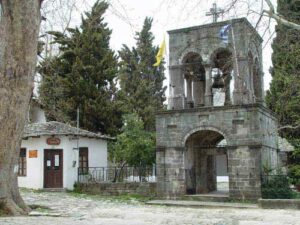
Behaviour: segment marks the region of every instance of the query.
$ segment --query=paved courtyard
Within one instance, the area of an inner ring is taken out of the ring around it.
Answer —
[[[28,191],[21,192],[27,204],[43,206],[32,213],[36,216],[22,217],[10,217],[0,218],[0,225],[101,225],[148,225],[152,224],[159,225],[237,225],[293,225],[300,224],[300,210],[280,210],[246,209],[219,208],[215,209],[211,208],[188,208],[145,205],[135,200],[122,201],[109,198],[104,198],[66,193],[49,193],[43,192],[39,193]],[[48,214],[51,216],[41,216],[41,214]]]

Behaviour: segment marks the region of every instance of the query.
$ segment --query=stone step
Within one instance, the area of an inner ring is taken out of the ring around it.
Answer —
[[[40,190],[43,190],[41,191],[48,192],[64,192],[68,191],[64,188],[44,188]]]
[[[223,194],[200,194],[198,195],[186,195],[181,199],[185,200],[194,201],[213,202],[227,202],[231,199],[229,199],[229,195]]]
[[[200,208],[236,208],[247,209],[251,208],[252,209],[259,208],[258,205],[254,204],[244,203],[239,203],[219,202],[211,202],[193,201],[173,200],[153,200],[148,202],[145,204],[151,205],[155,205],[174,206],[181,207]]]

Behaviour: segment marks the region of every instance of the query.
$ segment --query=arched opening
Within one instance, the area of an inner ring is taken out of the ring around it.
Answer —
[[[228,193],[229,188],[228,185],[228,179],[227,152],[226,147],[227,143],[223,135],[218,132],[210,130],[202,130],[194,133],[189,136],[186,141],[185,167],[186,183],[186,194],[203,194],[212,192],[226,194],[224,193]]]
[[[205,78],[205,70],[202,64],[202,59],[200,55],[196,53],[192,52],[190,52],[183,58],[182,63],[185,82],[185,93],[187,105],[187,108],[192,108],[196,107],[201,106],[204,104]]]
[[[213,105],[215,106],[230,105],[232,104],[232,98],[231,94],[233,66],[232,58],[232,54],[230,50],[225,48],[219,48],[213,53],[211,57],[212,65],[212,73],[213,83],[212,87],[213,99]]]

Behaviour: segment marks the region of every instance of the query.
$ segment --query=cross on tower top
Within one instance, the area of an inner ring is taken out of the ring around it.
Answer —
[[[213,7],[211,9],[210,7],[210,12],[208,12],[207,11],[206,16],[211,16],[212,14],[213,18],[213,21],[214,23],[217,22],[217,18],[219,17],[219,14],[223,14],[224,12],[224,10],[220,8],[217,8],[217,7],[216,3],[213,3]]]

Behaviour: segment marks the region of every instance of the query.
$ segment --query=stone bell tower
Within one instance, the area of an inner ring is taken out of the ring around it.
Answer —
[[[189,194],[197,194],[206,193],[216,190],[216,183],[219,159],[224,158],[222,173],[227,175],[229,179],[229,188],[228,195],[232,198],[258,198],[261,194],[260,187],[261,183],[260,179],[263,167],[267,165],[273,168],[277,167],[277,145],[276,120],[268,109],[264,107],[264,96],[262,60],[262,39],[252,26],[245,18],[243,18],[169,31],[169,72],[170,76],[168,106],[168,110],[157,114],[156,120],[157,140],[157,155],[158,193],[163,196],[171,198]]]

